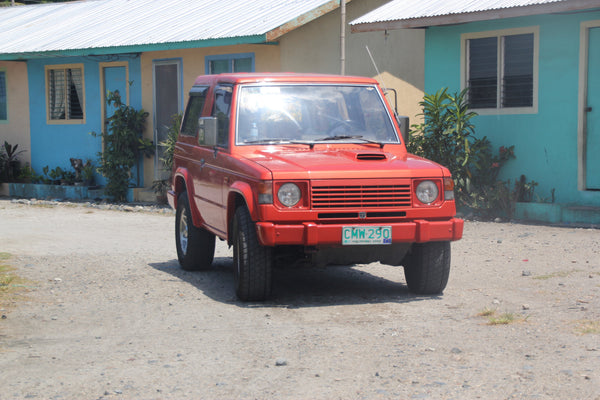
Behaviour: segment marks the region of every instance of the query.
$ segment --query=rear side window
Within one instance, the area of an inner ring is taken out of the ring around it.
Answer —
[[[217,140],[219,146],[226,147],[228,146],[230,119],[230,113],[233,87],[228,85],[220,85],[215,90],[215,98],[214,103],[213,116],[217,118],[217,125],[218,135]]]
[[[195,88],[190,92],[190,96],[184,117],[181,130],[181,135],[186,136],[196,136],[198,132],[198,120],[201,116],[203,108],[205,103],[208,87],[202,87],[200,88]]]

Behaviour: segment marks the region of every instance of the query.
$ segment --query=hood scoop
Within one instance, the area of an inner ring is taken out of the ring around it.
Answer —
[[[386,160],[387,158],[385,154],[379,153],[360,153],[356,155],[356,159],[359,161],[379,161]]]

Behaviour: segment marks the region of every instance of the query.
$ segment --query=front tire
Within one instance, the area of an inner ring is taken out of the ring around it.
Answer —
[[[410,291],[416,294],[423,295],[430,295],[441,294],[447,285],[450,270],[451,258],[451,254],[450,241],[440,242],[416,243],[412,246],[411,253],[407,255],[404,261],[404,269],[406,282]]]
[[[177,252],[179,263],[183,269],[189,271],[204,270],[210,268],[213,261],[215,248],[215,235],[202,228],[195,227],[193,224],[187,192],[184,192],[179,195],[177,205],[176,215],[175,234]]]
[[[268,298],[271,294],[272,272],[272,249],[261,245],[258,240],[255,224],[252,220],[248,210],[245,206],[236,208],[232,229],[233,235],[233,251],[234,275],[236,294],[239,299],[243,301],[262,301]]]

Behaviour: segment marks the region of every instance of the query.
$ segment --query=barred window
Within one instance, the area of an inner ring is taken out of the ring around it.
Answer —
[[[6,71],[0,71],[0,121],[5,121],[8,119],[7,104],[7,99],[6,76]]]
[[[82,120],[84,116],[83,74],[83,68],[47,68],[48,106],[48,120]]]
[[[499,109],[533,107],[535,94],[534,89],[534,33],[526,33],[510,35],[496,35],[488,37],[471,38],[466,40],[466,55],[468,96],[470,107],[476,109]]]

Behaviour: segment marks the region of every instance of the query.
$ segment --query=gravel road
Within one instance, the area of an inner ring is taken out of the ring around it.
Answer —
[[[238,303],[233,288],[231,251],[219,241],[213,270],[189,273],[178,267],[173,236],[174,215],[168,210],[127,207],[120,210],[82,204],[57,204],[0,199],[0,252],[10,253],[17,274],[32,281],[25,299],[0,309],[0,399],[514,399],[600,399],[600,230],[535,226],[509,223],[466,222],[464,239],[453,244],[452,269],[448,286],[442,297],[418,297],[407,292],[402,269],[374,264],[322,269],[275,270],[273,299],[265,303]]]

